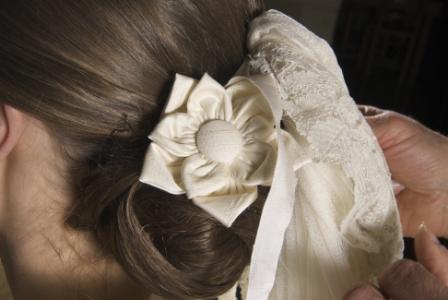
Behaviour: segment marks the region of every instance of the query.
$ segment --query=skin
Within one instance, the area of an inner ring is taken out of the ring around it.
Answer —
[[[56,147],[56,143],[43,125],[37,120],[5,104],[1,104],[0,109],[0,254],[13,295],[15,300],[30,299],[111,299],[148,299],[149,295],[134,284],[115,261],[101,254],[92,237],[87,233],[72,230],[64,226],[64,217],[67,209],[72,200],[69,188],[63,175],[66,165]]]
[[[448,237],[448,145],[447,138],[425,127],[416,121],[397,113],[389,111],[382,111],[378,109],[364,107],[366,118],[373,130],[383,150],[394,180],[401,184],[404,188],[397,196],[404,236],[414,237],[423,221],[428,228],[438,236]]]
[[[362,300],[385,299],[403,300],[408,299],[448,299],[448,250],[440,244],[436,236],[448,237],[448,138],[426,128],[414,120],[394,112],[384,111],[371,107],[360,107],[362,111],[373,130],[384,152],[394,180],[398,182],[402,187],[397,195],[397,200],[402,222],[404,235],[415,237],[415,249],[418,261],[400,260],[385,270],[379,277],[379,288],[366,284],[356,287],[345,296],[344,300]]]

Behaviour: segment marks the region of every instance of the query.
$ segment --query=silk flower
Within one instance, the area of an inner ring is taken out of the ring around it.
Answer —
[[[271,108],[268,101],[256,84],[247,77],[233,77],[224,88],[206,73],[200,81],[177,74],[169,99],[161,119],[149,137],[152,142],[148,149],[140,178],[141,182],[154,186],[172,194],[185,194],[197,205],[209,213],[226,226],[230,227],[236,218],[257,199],[257,185],[271,186],[278,151],[276,126]],[[293,139],[286,131],[281,130],[287,139]]]

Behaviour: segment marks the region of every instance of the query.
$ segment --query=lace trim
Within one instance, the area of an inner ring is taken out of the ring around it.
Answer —
[[[309,143],[313,160],[339,165],[354,183],[354,205],[343,219],[337,225],[343,239],[353,246],[372,254],[368,257],[372,274],[379,273],[383,267],[401,257],[403,248],[399,219],[387,164],[374,135],[350,96],[341,71],[333,51],[327,43],[293,20],[277,12],[270,11],[266,14],[270,24],[263,33],[263,21],[267,24],[266,20],[259,19],[253,22],[258,34],[252,36],[248,44],[252,54],[249,64],[251,74],[274,74],[280,84],[284,111],[286,116],[292,120],[297,130]]]

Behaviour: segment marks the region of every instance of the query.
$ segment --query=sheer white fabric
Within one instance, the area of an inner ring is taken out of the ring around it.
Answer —
[[[248,42],[251,57],[240,72],[244,74],[274,74],[281,88],[285,127],[295,138],[312,161],[297,172],[296,204],[293,219],[286,234],[281,260],[279,264],[275,286],[270,295],[270,300],[291,299],[303,300],[320,299],[339,299],[356,283],[367,280],[374,281],[379,272],[389,264],[401,257],[403,248],[400,224],[389,172],[384,157],[372,132],[350,96],[333,51],[326,42],[289,17],[276,11],[271,10],[252,22]]]

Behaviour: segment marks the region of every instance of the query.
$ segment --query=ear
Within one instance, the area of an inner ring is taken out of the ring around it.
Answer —
[[[24,130],[25,126],[25,114],[7,104],[0,103],[0,161],[7,157],[18,142]]]

